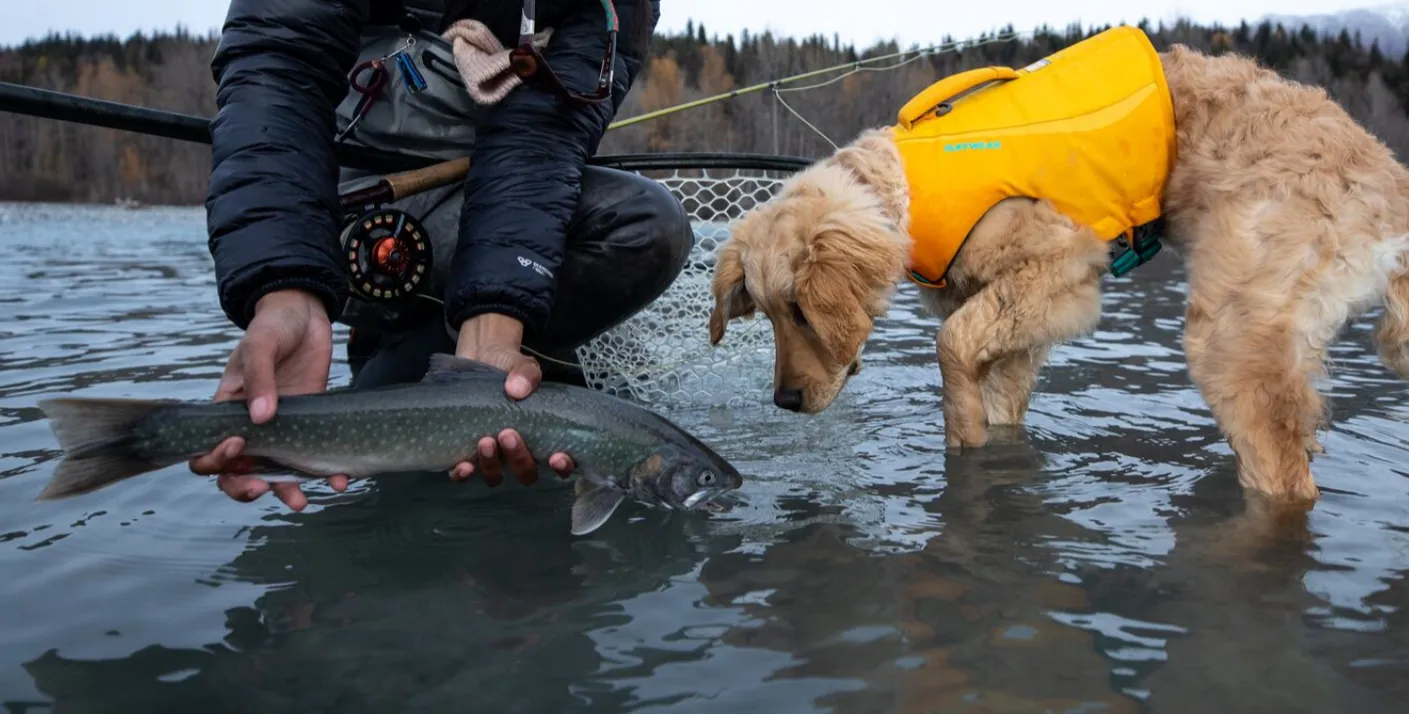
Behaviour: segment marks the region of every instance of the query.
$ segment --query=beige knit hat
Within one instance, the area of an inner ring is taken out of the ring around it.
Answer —
[[[482,105],[492,105],[498,102],[523,81],[510,69],[510,49],[506,48],[483,23],[476,20],[462,19],[451,25],[441,36],[451,42],[454,61],[472,99]],[[552,33],[551,27],[534,35],[534,44],[538,49],[546,46]]]

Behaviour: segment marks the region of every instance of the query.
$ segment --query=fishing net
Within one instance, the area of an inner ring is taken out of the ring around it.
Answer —
[[[690,259],[681,275],[655,303],[577,350],[589,386],[647,403],[731,406],[758,403],[769,395],[773,361],[772,328],[762,316],[734,322],[719,347],[709,345],[708,320],[713,304],[710,286],[716,254],[729,237],[730,223],[758,204],[771,198],[786,178],[786,172],[748,169],[712,168],[637,172],[666,185],[681,201],[693,223],[696,240]]]

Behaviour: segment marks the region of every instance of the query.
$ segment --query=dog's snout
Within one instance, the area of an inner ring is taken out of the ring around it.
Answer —
[[[803,402],[802,391],[792,388],[781,387],[775,390],[774,399],[775,405],[783,409],[796,412],[801,409]]]

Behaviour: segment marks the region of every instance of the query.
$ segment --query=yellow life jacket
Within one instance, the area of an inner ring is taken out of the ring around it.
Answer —
[[[902,108],[892,129],[910,188],[911,281],[930,287],[944,287],[946,273],[973,226],[992,207],[1009,196],[1046,199],[1073,221],[1092,227],[1104,240],[1112,240],[1160,217],[1163,191],[1174,159],[1175,143],[1172,101],[1157,53],[1143,30],[1123,25],[1103,32],[1020,69],[997,66],[975,69],[946,77],[925,89]]]

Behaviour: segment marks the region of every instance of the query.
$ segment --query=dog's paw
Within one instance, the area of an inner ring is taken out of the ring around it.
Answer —
[[[968,449],[977,449],[987,445],[989,437],[987,428],[982,427],[957,430],[946,429],[946,446],[949,451],[956,452]]]

